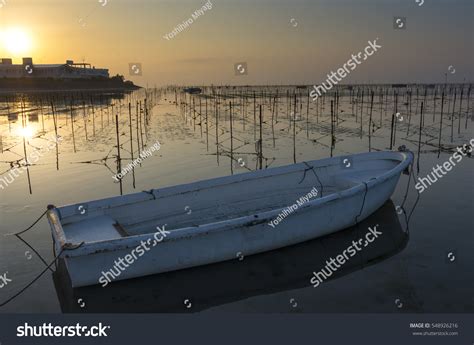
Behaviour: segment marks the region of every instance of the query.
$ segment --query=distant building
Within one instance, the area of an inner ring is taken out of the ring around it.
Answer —
[[[42,78],[65,79],[81,79],[104,78],[108,78],[109,74],[108,69],[97,69],[88,63],[75,63],[71,60],[67,60],[65,64],[33,64],[33,58],[23,58],[23,64],[12,64],[12,59],[8,58],[2,58],[0,61],[0,78]]]

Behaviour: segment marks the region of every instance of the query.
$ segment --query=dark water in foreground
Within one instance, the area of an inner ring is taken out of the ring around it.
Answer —
[[[409,232],[403,214],[398,214],[396,208],[404,199],[408,176],[403,175],[390,202],[358,226],[326,237],[279,250],[228,262],[115,283],[103,288],[99,286],[72,289],[60,265],[55,274],[48,272],[20,296],[7,305],[0,308],[0,312],[245,312],[268,313],[329,312],[474,312],[474,279],[471,271],[474,260],[473,243],[473,193],[472,180],[474,165],[472,158],[466,156],[452,171],[422,193],[409,224]],[[30,169],[33,194],[29,195],[27,178],[24,173],[0,193],[0,274],[6,273],[11,282],[0,289],[0,303],[18,291],[43,270],[44,266],[31,250],[14,237],[3,235],[24,229],[38,217],[50,202],[59,205],[118,195],[118,186],[111,177],[115,168],[113,159],[107,160],[115,144],[115,128],[111,119],[95,118],[96,134],[89,126],[89,138],[85,140],[84,128],[76,127],[77,153],[73,152],[70,129],[65,116],[59,119],[59,132],[64,139],[60,146],[59,171],[54,150],[46,154]],[[162,149],[136,169],[136,189],[132,188],[131,176],[127,176],[124,185],[124,193],[177,184],[229,174],[231,162],[223,153],[229,145],[229,133],[222,128],[219,165],[216,160],[214,136],[210,136],[208,152],[206,136],[184,119],[177,107],[162,99],[153,112],[147,143],[151,145],[159,139]],[[301,120],[296,139],[297,161],[329,157],[329,139],[325,132],[328,126],[328,104],[318,124],[312,119],[308,126]],[[311,273],[323,268],[325,260],[342,252],[354,239],[362,237],[373,224],[379,224],[383,235],[349,261],[328,280],[316,288],[310,285]],[[293,159],[292,131],[288,129],[289,122],[282,116],[275,129],[276,144],[274,148],[268,121],[264,133],[264,149],[271,166],[291,164]],[[359,136],[358,125],[350,115],[350,104],[341,102],[341,120],[334,155],[368,151],[366,132]],[[419,177],[428,174],[433,166],[447,161],[451,154],[443,151],[439,158],[430,143],[437,127],[429,114],[423,133]],[[10,161],[21,158],[23,151],[20,140],[14,134],[19,122],[2,120],[0,126],[4,149],[12,145],[11,151],[4,151],[0,156],[1,172],[8,170]],[[44,219],[24,237],[49,263],[52,259],[50,229]],[[239,121],[233,135],[241,142],[233,148],[254,169],[253,129],[249,123],[245,129]],[[468,126],[450,142],[450,127],[443,130],[443,144],[453,147],[466,143],[473,137],[472,122],[469,118]],[[387,149],[391,118],[383,117],[383,124],[372,137],[372,149]],[[405,123],[401,123],[396,145],[405,145],[416,152],[416,127],[407,137]],[[417,195],[412,182],[405,207],[410,211],[415,203]],[[28,139],[28,151],[38,146],[45,140],[44,136]],[[121,124],[121,141],[126,142],[127,126],[125,119]],[[46,116],[45,132],[52,134],[53,121]],[[41,117],[36,123],[34,117],[30,124],[38,132],[42,131]],[[125,102],[121,111],[126,116],[128,109]],[[221,126],[228,128],[228,122],[221,120]],[[374,117],[378,118],[377,104],[374,108]],[[234,164],[235,172],[245,172]],[[287,106],[281,105],[281,115]],[[215,130],[211,123],[209,134]],[[90,114],[87,122],[92,126]]]

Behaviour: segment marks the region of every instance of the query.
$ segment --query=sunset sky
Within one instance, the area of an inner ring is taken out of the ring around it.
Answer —
[[[17,64],[23,55],[33,57],[34,63],[61,63],[68,59],[89,62],[98,67],[109,68],[112,75],[119,73],[141,85],[192,84],[319,84],[326,78],[326,74],[342,66],[353,54],[363,50],[369,40],[379,38],[378,43],[383,47],[344,79],[343,83],[443,82],[448,72],[448,81],[474,81],[474,0],[425,0],[421,7],[413,0],[286,0],[210,0],[213,6],[184,30],[168,41],[163,37],[205,4],[206,0],[105,0],[101,3],[97,0],[0,0],[0,57],[12,57]],[[130,62],[141,62],[144,75],[131,77],[128,72]],[[248,75],[236,76],[233,69],[236,62],[248,62]],[[406,30],[394,30],[393,16],[407,17]]]

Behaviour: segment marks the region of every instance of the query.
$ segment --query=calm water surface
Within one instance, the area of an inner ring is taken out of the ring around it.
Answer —
[[[100,286],[72,289],[61,263],[55,273],[47,272],[24,293],[2,308],[0,312],[222,312],[286,313],[303,312],[474,312],[473,245],[473,181],[474,161],[466,156],[454,169],[421,194],[408,226],[405,217],[397,211],[404,198],[409,176],[403,174],[392,198],[379,211],[357,226],[323,238],[275,251],[228,262],[116,283],[104,288]],[[28,155],[53,139],[55,125],[61,138],[57,154],[53,144],[30,168],[31,195],[26,171],[0,191],[0,275],[6,272],[10,282],[0,290],[0,303],[22,288],[44,269],[44,265],[34,253],[14,236],[3,236],[25,229],[43,212],[48,204],[63,205],[114,196],[120,193],[119,184],[114,182],[116,145],[114,115],[119,114],[119,135],[122,158],[130,158],[128,102],[132,101],[132,123],[135,127],[135,102],[143,99],[143,92],[122,98],[88,102],[85,111],[79,103],[73,108],[75,153],[71,127],[71,113],[67,103],[56,100],[55,122],[47,101],[39,107],[26,97],[23,113],[19,101],[5,100],[0,103],[0,130],[2,150],[0,154],[0,177],[5,178],[17,160],[21,163],[24,156],[22,136],[26,127],[31,129],[25,143]],[[206,135],[205,114],[206,98],[195,97],[194,103],[197,110],[201,101],[201,116],[176,106],[174,91],[163,95],[151,110],[149,124],[141,123],[145,146],[160,141],[161,149],[135,169],[135,189],[130,174],[123,179],[123,194],[231,174],[254,170],[257,164],[253,120],[253,95],[243,107],[239,96],[221,100],[218,131],[220,145],[217,157],[214,103],[208,100],[208,130]],[[270,97],[265,98],[263,132],[264,165],[271,167],[293,163],[293,133],[292,122],[296,123],[296,161],[328,158],[331,150],[330,95],[323,105],[311,102],[307,121],[305,96],[298,105],[296,121],[290,121],[286,97],[279,99],[277,120],[272,121]],[[418,176],[426,176],[433,167],[448,160],[456,146],[468,143],[473,136],[472,102],[469,110],[465,99],[459,112],[459,99],[454,108],[455,115],[451,122],[452,106],[443,119],[442,143],[445,148],[438,159],[437,151],[439,127],[440,98],[436,100],[436,115],[433,123],[433,97],[428,96],[422,133]],[[369,103],[356,103],[356,118],[348,95],[340,99],[333,154],[340,155],[368,151]],[[346,264],[334,277],[314,289],[309,282],[312,272],[323,268],[325,260],[342,252],[355,238],[360,238],[373,224],[379,224],[384,235]],[[393,99],[380,103],[376,95],[373,110],[371,150],[387,150],[389,145]],[[404,144],[412,151],[418,151],[420,112],[414,113],[421,100],[412,99],[411,126],[407,136],[408,107],[400,100],[399,110],[404,119],[398,122],[394,148]],[[49,262],[53,259],[50,229],[44,217],[34,228],[22,236]],[[230,160],[229,112],[225,108],[230,100],[234,103],[234,164]],[[405,206],[410,212],[418,198],[412,180]],[[133,126],[134,151],[137,156],[136,130]],[[361,108],[363,120],[362,133],[359,125]],[[264,99],[257,96],[257,107]],[[459,113],[462,120],[458,134]]]

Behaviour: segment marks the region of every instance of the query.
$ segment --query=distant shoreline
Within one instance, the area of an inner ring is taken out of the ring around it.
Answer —
[[[16,79],[10,78],[0,78],[0,94],[31,93],[68,92],[120,92],[137,90],[141,88],[130,81],[125,81],[119,78],[114,77],[112,78],[104,79],[100,78],[94,79],[40,79],[20,78]]]

